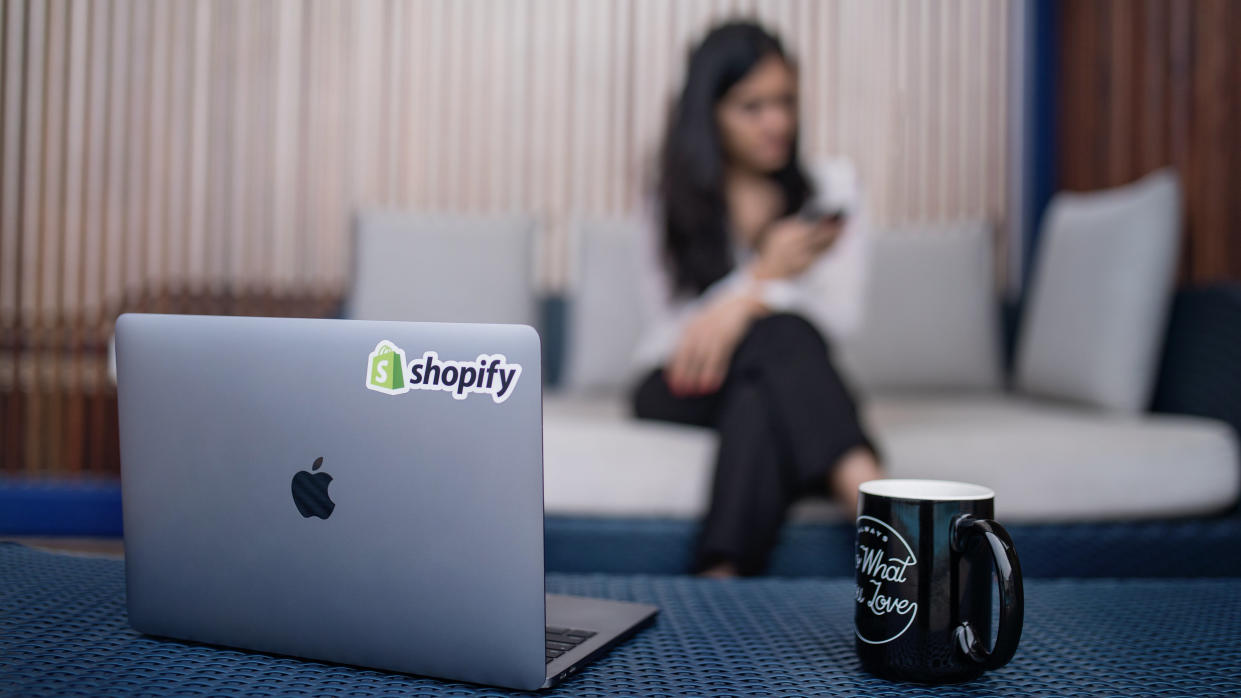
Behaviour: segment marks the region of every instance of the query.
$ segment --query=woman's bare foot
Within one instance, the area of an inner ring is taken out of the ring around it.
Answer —
[[[732,562],[721,562],[699,573],[698,577],[724,579],[738,577],[738,572],[737,568]]]
[[[883,474],[873,453],[870,449],[858,446],[845,453],[829,475],[829,488],[837,500],[852,517],[856,515],[858,503],[858,486],[867,481],[883,478]]]

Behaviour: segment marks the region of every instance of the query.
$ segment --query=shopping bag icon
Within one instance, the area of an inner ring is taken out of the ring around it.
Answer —
[[[378,343],[374,351],[369,355],[366,382],[366,388],[376,391],[394,395],[406,392],[409,388],[404,379],[405,369],[405,354],[401,349],[391,342],[384,340]]]

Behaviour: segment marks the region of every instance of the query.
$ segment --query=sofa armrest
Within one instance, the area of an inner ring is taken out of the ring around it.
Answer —
[[[1241,283],[1218,283],[1184,289],[1176,294],[1170,317],[1161,365],[1151,407],[1151,411],[1204,416],[1227,422],[1241,436]]]

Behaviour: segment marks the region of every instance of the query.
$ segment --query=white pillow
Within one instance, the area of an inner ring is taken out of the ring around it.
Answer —
[[[354,223],[354,250],[353,279],[345,314],[352,319],[423,321],[517,323],[536,325],[537,310],[533,280],[534,219],[521,215],[490,216],[387,210],[364,210],[357,213]]]
[[[577,221],[573,227],[575,280],[567,311],[566,364],[562,387],[571,392],[615,392],[625,388],[634,351],[643,329],[643,316],[636,289],[642,270],[639,262],[640,236],[646,233],[636,220]]]
[[[871,247],[870,269],[867,277],[863,318],[856,334],[840,342],[838,356],[847,377],[865,392],[954,389],[981,390],[999,388],[1001,381],[999,318],[995,283],[992,232],[984,222],[965,222],[875,232]]]
[[[1059,193],[1053,198],[1046,213],[1017,354],[1016,383],[1018,390],[1031,394],[1060,398],[1127,413],[1142,412],[1148,405],[1155,378],[1168,309],[1174,285],[1181,205],[1177,178],[1171,170],[1160,170],[1124,187],[1089,193]]]

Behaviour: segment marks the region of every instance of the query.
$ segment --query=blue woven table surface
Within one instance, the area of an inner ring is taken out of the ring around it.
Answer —
[[[852,581],[844,579],[755,579],[720,581],[661,576],[548,575],[548,591],[651,602],[663,609],[655,623],[547,695],[685,695],[1048,696],[1241,695],[1241,580],[1028,580],[1025,633],[1013,663],[968,684],[934,687],[888,682],[862,672],[854,655]],[[504,690],[145,637],[128,628],[125,611],[122,561],[53,554],[0,543],[0,695],[356,695],[509,695]]]

